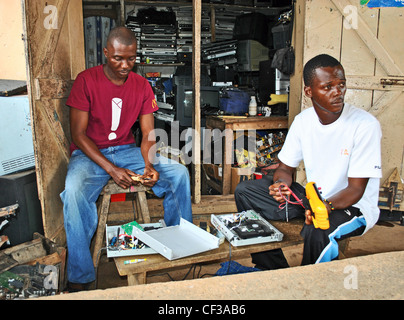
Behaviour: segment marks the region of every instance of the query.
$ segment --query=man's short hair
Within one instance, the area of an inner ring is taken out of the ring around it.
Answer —
[[[137,40],[135,34],[129,29],[125,27],[114,27],[110,32],[107,39],[107,43],[111,43],[111,45],[114,40],[116,40],[120,43],[126,46],[129,46],[137,43]]]
[[[305,65],[303,70],[303,74],[304,82],[305,86],[310,86],[312,83],[315,74],[315,70],[318,68],[331,67],[340,66],[342,67],[341,63],[338,60],[331,56],[327,54],[321,54],[314,57],[308,61]]]

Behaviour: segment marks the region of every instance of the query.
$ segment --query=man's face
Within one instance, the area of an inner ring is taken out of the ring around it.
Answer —
[[[306,96],[312,99],[313,105],[317,112],[318,113],[327,113],[321,107],[334,114],[338,114],[342,111],[344,104],[344,99],[346,91],[346,82],[344,70],[341,66],[331,67],[317,68],[315,71],[315,75],[310,86],[306,86],[304,89]]]
[[[108,44],[106,48],[104,48],[104,53],[106,57],[107,61],[108,76],[115,78],[112,80],[124,80],[128,77],[129,73],[133,68],[136,62],[136,58],[137,44],[135,43],[129,46],[122,44],[119,41],[115,40],[112,43]]]

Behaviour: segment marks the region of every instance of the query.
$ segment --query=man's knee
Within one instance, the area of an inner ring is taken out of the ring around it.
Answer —
[[[312,224],[308,225],[304,223],[304,227],[301,233],[302,237],[306,240],[310,242],[310,244],[316,245],[318,242],[318,244],[323,243],[326,238],[328,238],[328,232],[325,230],[318,228],[314,228],[316,227]]]
[[[237,185],[235,190],[234,193],[235,197],[238,197],[244,194],[245,194],[248,189],[248,187],[251,182],[252,181],[242,181]]]

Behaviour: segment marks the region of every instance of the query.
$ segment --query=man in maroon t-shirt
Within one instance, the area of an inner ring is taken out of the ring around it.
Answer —
[[[164,198],[164,220],[168,226],[178,224],[181,218],[192,221],[191,197],[189,175],[186,167],[174,161],[155,155],[154,112],[159,110],[151,87],[146,79],[131,71],[135,65],[137,45],[136,39],[132,31],[122,26],[112,30],[107,41],[107,47],[103,50],[108,63],[84,71],[77,76],[66,104],[70,107],[70,125],[72,141],[71,154],[64,192],[60,195],[64,205],[64,221],[67,239],[68,253],[68,262],[67,266],[68,280],[72,289],[84,289],[85,285],[96,279],[89,246],[98,223],[97,209],[95,203],[102,189],[111,177],[121,188],[127,188],[137,183],[131,178],[138,175],[145,186],[151,187],[156,195]],[[138,119],[143,137],[140,148],[136,146],[131,129]]]

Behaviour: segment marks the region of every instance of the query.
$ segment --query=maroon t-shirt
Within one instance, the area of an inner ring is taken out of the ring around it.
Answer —
[[[99,149],[115,146],[135,143],[131,128],[140,115],[150,114],[158,110],[157,103],[152,88],[147,80],[134,72],[130,72],[127,81],[122,85],[115,85],[105,76],[102,65],[85,70],[77,76],[66,104],[70,107],[76,108],[83,111],[89,112],[89,120],[86,134],[96,144]],[[72,143],[69,151],[73,151],[78,148]]]

